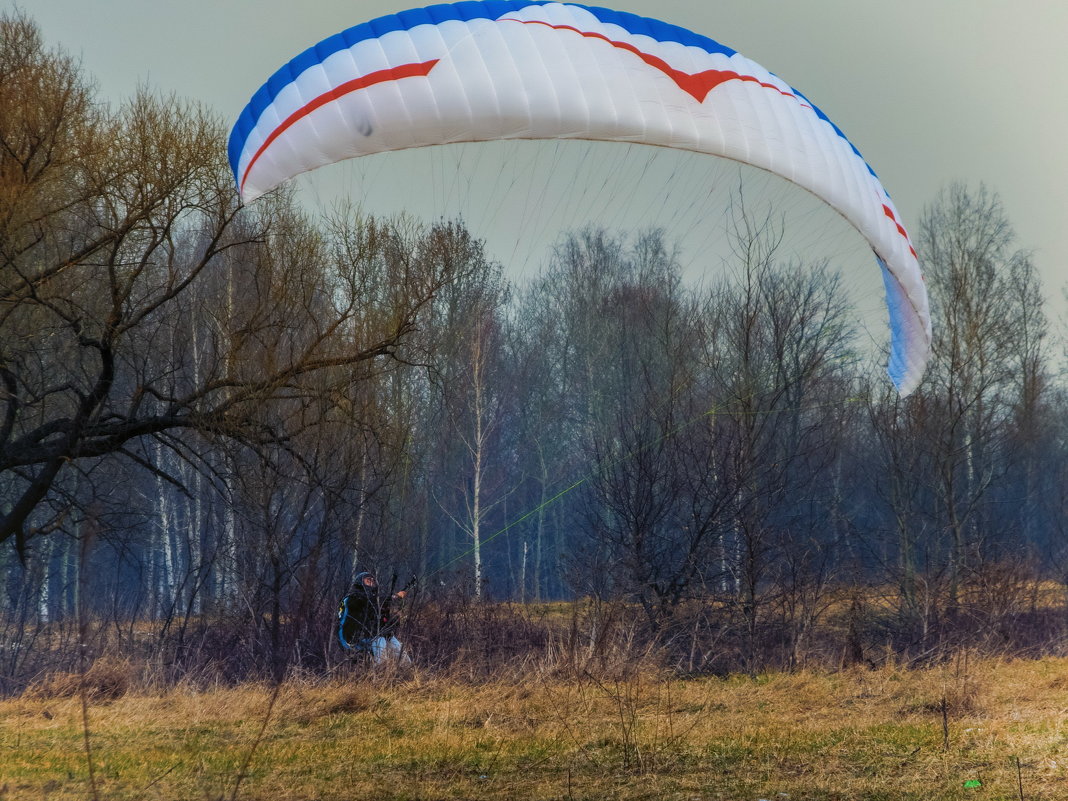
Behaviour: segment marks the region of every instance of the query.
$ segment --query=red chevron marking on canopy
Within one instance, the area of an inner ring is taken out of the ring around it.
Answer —
[[[895,225],[900,235],[905,239],[911,253],[914,258],[918,258],[916,252],[904,227],[897,219],[892,209],[888,205],[884,204],[882,205],[884,213]]]
[[[692,74],[675,69],[661,58],[641,50],[632,44],[611,39],[605,35],[597,32],[585,31],[566,25],[556,25],[538,20],[522,20],[506,17],[500,21],[513,21],[525,24],[537,24],[556,30],[567,30],[588,38],[598,39],[636,55],[646,63],[667,75],[684,91],[701,103],[714,88],[726,82],[737,80],[756,83],[763,87],[774,90],[785,96],[797,99],[796,95],[770,83],[764,82],[755,77],[728,70],[709,70]],[[807,103],[802,103],[803,107],[810,108]]]

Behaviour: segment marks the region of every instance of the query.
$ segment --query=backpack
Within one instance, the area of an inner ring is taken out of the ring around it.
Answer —
[[[360,611],[366,604],[366,599],[350,594],[341,599],[337,615],[338,619],[337,631],[339,642],[345,650],[370,651],[370,639],[367,635]]]

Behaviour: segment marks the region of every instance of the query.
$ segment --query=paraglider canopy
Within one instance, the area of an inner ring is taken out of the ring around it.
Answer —
[[[931,328],[928,300],[916,254],[898,212],[879,179],[845,135],[797,90],[744,56],[708,38],[664,22],[606,9],[538,0],[489,0],[415,9],[352,27],[305,51],[276,72],[250,100],[230,134],[229,156],[241,197],[248,203],[295,175],[332,162],[385,151],[461,142],[507,139],[582,139],[631,142],[693,151],[728,158],[767,170],[805,188],[842,214],[869,243],[883,272],[891,331],[889,375],[902,395],[918,386],[930,352]]]

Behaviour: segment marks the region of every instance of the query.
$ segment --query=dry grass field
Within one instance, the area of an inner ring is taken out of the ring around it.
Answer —
[[[566,676],[536,669],[484,683],[411,674],[386,677],[337,676],[329,682],[292,680],[281,686],[271,707],[271,686],[153,691],[129,689],[119,664],[97,665],[86,679],[93,781],[89,780],[80,681],[58,677],[0,705],[0,799],[93,799],[109,799],[232,799],[273,801],[345,799],[650,799],[767,801],[936,801],[952,799],[1050,801],[1068,799],[1068,659],[969,662],[963,658],[942,667],[909,671],[888,667],[874,670],[681,680],[645,671],[613,677]]]

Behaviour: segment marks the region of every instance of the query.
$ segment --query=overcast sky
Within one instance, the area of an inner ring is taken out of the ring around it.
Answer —
[[[1068,151],[1068,105],[1063,96],[1068,80],[1068,2],[1057,0],[903,0],[885,4],[863,0],[606,0],[605,5],[671,22],[706,35],[744,53],[805,93],[841,127],[876,170],[913,230],[923,208],[949,181],[984,182],[999,193],[1024,246],[1033,249],[1050,295],[1058,298],[1068,279]],[[80,57],[106,97],[125,98],[140,84],[202,101],[232,122],[251,95],[277,67],[310,45],[352,24],[424,3],[375,0],[0,0],[0,8],[22,7],[39,22],[47,40]]]

